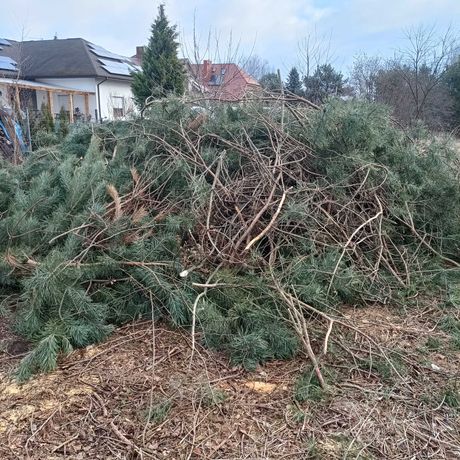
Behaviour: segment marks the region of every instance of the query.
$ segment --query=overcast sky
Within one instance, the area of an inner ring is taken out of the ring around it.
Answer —
[[[390,55],[400,45],[406,29],[422,24],[444,30],[450,25],[458,32],[460,25],[460,0],[220,0],[165,0],[167,14],[170,20],[178,25],[182,43],[189,44],[184,54],[190,54],[194,27],[203,51],[206,47],[207,37],[210,31],[213,39],[212,48],[215,49],[215,37],[219,37],[219,48],[222,56],[256,54],[266,59],[286,73],[290,66],[298,63],[298,43],[309,34],[330,42],[335,58],[335,65],[346,71],[356,53],[362,52]],[[159,0],[13,0],[1,5],[0,20],[0,37],[15,39],[51,39],[56,33],[59,38],[82,37],[119,54],[133,55],[136,45],[145,44],[148,39],[150,26],[156,14]],[[231,35],[232,51],[227,53]]]

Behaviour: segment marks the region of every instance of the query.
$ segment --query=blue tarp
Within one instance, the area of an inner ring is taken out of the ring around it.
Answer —
[[[21,126],[16,122],[12,120],[11,120],[14,127],[15,133],[14,133],[16,138],[19,143],[20,148],[23,153],[24,153],[28,150],[25,140],[24,142],[24,138]],[[0,119],[0,128],[5,135],[6,138],[9,142],[13,142],[12,139],[11,135]]]
[[[25,142],[21,126],[16,122],[14,122],[15,133],[17,138],[18,139],[21,150],[23,153],[27,151],[27,147]]]
[[[3,132],[4,133],[6,138],[7,138],[7,140],[11,142],[11,139],[8,132],[6,128],[3,124],[1,120],[0,121],[0,128]]]

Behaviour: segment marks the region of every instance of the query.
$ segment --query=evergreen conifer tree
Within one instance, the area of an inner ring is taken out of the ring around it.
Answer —
[[[454,128],[460,124],[460,57],[458,57],[457,61],[450,66],[447,70],[445,77],[445,82],[446,82],[450,97],[452,101],[452,119],[451,121]]]
[[[59,121],[58,129],[59,137],[63,140],[67,135],[69,131],[69,117],[64,107],[61,107],[61,109],[59,113],[58,121]]]
[[[51,112],[50,107],[46,104],[43,103],[41,107],[41,112],[39,122],[39,129],[40,129],[47,132],[54,132],[55,125],[54,122],[53,114]]]
[[[165,13],[164,5],[159,5],[158,15],[153,24],[151,30],[151,35],[148,45],[145,50],[142,65],[142,71],[134,74],[133,78],[132,89],[136,103],[141,108],[144,104],[146,99],[150,96],[163,97],[169,94],[174,94],[179,95],[183,94],[185,87],[185,75],[183,66],[178,57],[177,52],[178,47],[176,27],[170,25]]]
[[[298,71],[295,66],[289,72],[285,87],[287,91],[294,94],[299,96],[303,94],[302,82]]]
[[[273,72],[264,75],[260,78],[259,82],[261,86],[265,89],[269,91],[279,91],[280,89],[280,82],[279,78],[277,74]]]
[[[316,103],[323,103],[329,97],[342,95],[344,90],[344,81],[342,73],[338,72],[329,64],[325,64],[317,67],[313,75],[304,78],[305,92],[307,98]]]

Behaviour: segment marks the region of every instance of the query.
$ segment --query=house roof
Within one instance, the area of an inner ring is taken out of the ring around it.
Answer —
[[[208,97],[226,101],[237,101],[242,99],[252,90],[258,90],[260,87],[259,83],[236,64],[232,63],[221,63],[215,64],[205,60],[203,64],[189,64],[189,71],[196,82],[203,87]]]
[[[12,52],[14,42],[8,41],[0,37],[0,76],[7,77],[17,77],[18,74],[16,66],[17,62],[13,60],[11,62],[11,50]]]
[[[56,85],[45,83],[19,79],[15,78],[8,78],[0,77],[0,85],[4,85],[21,88],[27,89],[38,90],[43,90],[60,93],[75,94],[95,94],[91,91],[83,91]]]
[[[9,57],[17,63],[17,72],[0,70],[0,76],[8,77],[17,74],[24,79],[53,78],[68,78],[99,77],[131,81],[130,70],[136,70],[132,61],[128,58],[110,52],[81,38],[71,38],[69,39],[60,39],[17,42],[12,40],[6,40],[11,44],[6,46],[0,45],[0,57]]]

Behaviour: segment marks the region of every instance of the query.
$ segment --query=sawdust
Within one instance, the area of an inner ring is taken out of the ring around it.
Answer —
[[[245,382],[244,385],[254,391],[260,393],[271,394],[278,387],[276,386],[278,385],[265,382],[257,381],[248,381],[250,382]]]

